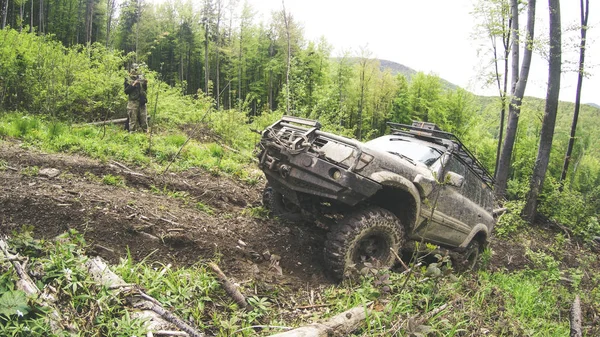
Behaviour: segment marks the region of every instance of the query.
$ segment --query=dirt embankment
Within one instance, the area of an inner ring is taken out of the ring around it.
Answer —
[[[322,267],[323,229],[299,225],[287,225],[271,219],[258,219],[251,217],[245,209],[260,205],[262,183],[254,187],[223,177],[215,177],[202,170],[192,170],[181,173],[167,173],[163,175],[132,167],[133,173],[115,162],[104,163],[77,155],[49,154],[23,149],[17,144],[6,142],[0,144],[0,156],[4,169],[0,171],[0,234],[9,234],[25,225],[32,225],[35,237],[50,239],[72,228],[83,234],[92,251],[114,263],[121,257],[126,257],[128,248],[135,261],[144,259],[181,266],[217,259],[224,270],[239,281],[257,278],[270,282],[301,286],[307,283],[329,284]],[[102,178],[108,175],[122,178],[122,183],[116,186],[105,183]],[[58,176],[49,178],[42,170],[47,168],[58,169]]]

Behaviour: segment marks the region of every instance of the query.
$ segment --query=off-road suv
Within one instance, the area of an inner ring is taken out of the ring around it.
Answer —
[[[258,148],[259,167],[264,171],[268,182],[263,195],[263,203],[274,215],[293,221],[305,219],[329,226],[325,249],[325,261],[334,277],[341,279],[352,270],[360,269],[365,262],[377,261],[379,265],[390,266],[394,263],[395,253],[412,241],[425,241],[463,253],[465,264],[472,267],[491,234],[495,222],[493,214],[493,178],[457,137],[441,130],[431,123],[415,122],[411,125],[389,123],[392,133],[364,143],[322,131],[320,122],[296,117],[286,116],[264,130]]]

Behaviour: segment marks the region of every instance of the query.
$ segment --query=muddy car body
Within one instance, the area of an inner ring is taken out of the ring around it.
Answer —
[[[410,126],[390,123],[392,134],[380,137],[366,143],[321,131],[319,122],[293,117],[284,116],[281,120],[264,130],[259,145],[259,164],[268,181],[263,200],[266,206],[276,215],[293,220],[303,218],[330,224],[332,228],[325,246],[325,259],[336,277],[340,278],[347,274],[349,268],[368,260],[377,260],[384,265],[392,264],[395,257],[388,251],[402,248],[407,241],[423,241],[468,253],[472,265],[482,248],[486,244],[494,225],[492,192],[493,180],[484,168],[454,135],[442,131],[430,123],[414,123]]]

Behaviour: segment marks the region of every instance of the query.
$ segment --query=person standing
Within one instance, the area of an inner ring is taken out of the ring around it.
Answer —
[[[128,128],[129,132],[134,132],[140,129],[146,132],[148,131],[147,108],[146,110],[147,96],[147,81],[144,77],[139,68],[139,65],[134,63],[130,71],[129,76],[125,78],[124,87],[124,91],[128,96],[127,110],[128,116]]]

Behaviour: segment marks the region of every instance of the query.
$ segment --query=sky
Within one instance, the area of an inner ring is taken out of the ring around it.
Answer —
[[[480,43],[473,38],[475,21],[472,14],[473,0],[429,0],[425,1],[405,0],[284,0],[286,9],[304,27],[305,39],[316,42],[322,36],[335,48],[332,56],[341,56],[343,51],[350,51],[357,55],[361,47],[365,47],[372,53],[372,57],[397,62],[418,71],[435,74],[478,95],[498,95],[497,86],[485,87],[479,77],[482,64],[487,63],[488,58],[477,55]],[[595,8],[596,1],[591,0],[586,57],[587,72],[591,75],[583,80],[582,103],[600,103],[600,7]],[[529,79],[525,95],[542,98],[546,97],[548,62],[540,56],[535,56],[532,62]],[[563,28],[579,23],[579,0],[562,0],[561,19]],[[561,81],[560,100],[575,102],[577,74],[573,72],[564,72]],[[536,37],[548,38],[548,10],[546,1],[538,0],[536,8]],[[282,11],[282,0],[246,0],[267,22],[272,11]],[[568,61],[576,62],[579,58],[578,51],[574,50],[563,55],[563,62]],[[579,35],[577,31],[570,35],[578,39]],[[520,22],[524,28],[526,23],[524,17]]]

